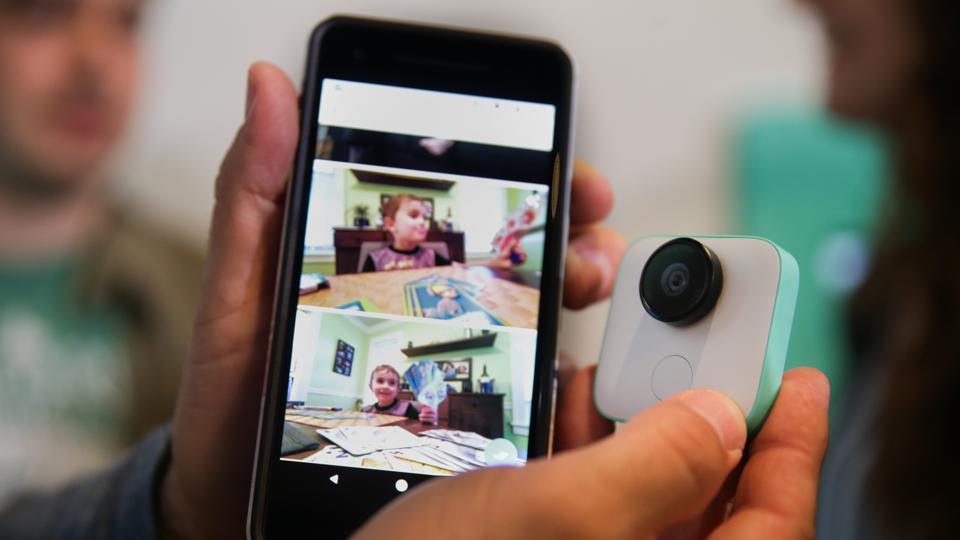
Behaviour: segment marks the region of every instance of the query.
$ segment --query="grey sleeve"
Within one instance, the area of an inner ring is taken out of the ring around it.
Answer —
[[[91,540],[133,539],[156,540],[158,532],[155,514],[158,472],[164,470],[169,458],[170,428],[166,426],[153,431],[124,459],[108,470],[72,483],[58,492],[26,495],[17,499],[9,506],[0,510],[0,538],[7,539]]]

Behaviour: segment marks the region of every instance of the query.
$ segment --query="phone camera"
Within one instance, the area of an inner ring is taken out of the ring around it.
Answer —
[[[644,308],[651,316],[659,321],[679,326],[689,325],[703,318],[713,309],[722,289],[722,270],[719,260],[713,252],[701,243],[691,238],[677,238],[662,245],[650,256],[641,275],[639,291]]]

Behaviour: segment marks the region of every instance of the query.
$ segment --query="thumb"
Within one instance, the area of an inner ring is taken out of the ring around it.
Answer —
[[[556,509],[549,520],[558,528],[543,537],[563,537],[634,538],[658,533],[671,526],[688,520],[705,510],[741,458],[746,438],[745,419],[738,406],[729,398],[714,390],[694,389],[676,395],[638,414],[614,435],[595,444],[562,455],[530,472],[540,476],[535,481],[540,486],[529,486],[547,498],[536,506]],[[536,533],[543,532],[543,522],[537,524]]]
[[[247,89],[247,116],[222,164],[216,183],[216,200],[211,223],[208,258],[189,360],[179,398],[176,422],[208,416],[211,421],[227,421],[231,415],[252,412],[254,416],[265,363],[277,256],[283,218],[283,199],[296,145],[298,124],[296,94],[292,84],[283,72],[271,64],[257,63],[249,69]]]
[[[484,516],[497,515],[498,520],[478,519],[478,537],[517,538],[641,538],[688,520],[706,508],[741,457],[747,431],[743,415],[733,401],[716,391],[697,389],[681,393],[637,415],[620,432],[600,442],[558,455],[554,460],[540,460],[522,469],[488,469],[441,482],[431,482],[396,501],[366,525],[357,537],[370,539],[387,530],[397,536],[426,532],[428,537],[461,531],[464,509],[474,508]],[[426,524],[405,519],[415,508],[430,507],[437,518]]]
[[[292,163],[298,130],[296,93],[291,82],[281,70],[269,63],[256,63],[248,72],[246,118],[223,161],[216,183],[215,194],[216,200],[211,224],[209,257],[205,282],[205,293],[197,323],[198,328],[228,315],[260,299],[264,292],[272,294],[272,276],[276,261],[274,255],[279,243],[279,236],[274,229],[280,226],[286,185]]]
[[[681,393],[638,415],[608,442],[609,462],[625,464],[626,474],[620,475],[620,488],[634,496],[625,499],[634,506],[634,525],[639,531],[658,532],[676,523],[690,519],[704,510],[720,489],[724,481],[741,459],[746,439],[746,425],[743,413],[732,399],[714,390],[695,389]]]
[[[247,116],[224,160],[216,184],[216,201],[212,219],[208,257],[189,361],[185,367],[174,419],[171,466],[164,486],[166,512],[175,527],[191,528],[195,538],[242,537],[247,490],[255,445],[257,413],[267,351],[276,263],[283,215],[283,199],[296,145],[298,124],[296,93],[290,81],[277,67],[259,62],[248,71]],[[215,508],[208,506],[211,492],[218,494]]]

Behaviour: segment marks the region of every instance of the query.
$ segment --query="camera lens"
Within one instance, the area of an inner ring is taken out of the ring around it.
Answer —
[[[686,289],[689,284],[690,274],[689,268],[684,264],[680,262],[676,262],[669,265],[662,274],[661,279],[661,287],[664,293],[669,296],[676,296],[682,294]]]
[[[648,259],[640,279],[640,296],[645,309],[651,316],[660,321],[680,326],[691,324],[701,319],[713,309],[722,289],[722,271],[720,263],[715,254],[700,242],[690,238],[678,238],[661,245]]]

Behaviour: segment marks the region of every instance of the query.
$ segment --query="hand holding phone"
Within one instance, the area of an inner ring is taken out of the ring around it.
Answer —
[[[223,163],[217,185],[217,207],[214,212],[206,280],[191,353],[178,402],[170,463],[158,473],[161,485],[157,526],[181,538],[236,538],[244,536],[244,518],[257,424],[256,401],[244,398],[260,390],[267,347],[265,336],[274,287],[273,264],[277,253],[282,199],[296,136],[296,92],[278,68],[259,63],[250,69],[247,117]],[[810,370],[787,372],[778,402],[765,427],[771,444],[753,456],[758,463],[753,501],[765,508],[782,503],[782,485],[792,485],[791,500],[777,525],[779,531],[796,531],[811,519],[817,472],[776,461],[781,447],[803,448],[813,468],[819,463],[826,432],[825,381]],[[580,305],[598,299],[597,283],[611,280],[618,253],[600,250],[623,239],[597,224],[609,207],[610,190],[603,178],[583,162],[574,171],[572,221],[584,226],[571,240],[573,248],[568,264],[565,301]],[[581,469],[561,466],[533,479],[525,470],[489,500],[506,503],[527,492],[570,495],[546,507],[570,524],[577,508],[592,512],[580,525],[609,524],[631,513],[604,506],[583,507],[583,501],[622,500],[619,489],[638,494],[638,484],[610,485],[593,482],[601,472],[591,464]],[[560,392],[556,438],[563,450],[583,445],[608,433],[609,427],[592,407],[592,371],[581,371]],[[462,520],[474,515],[478,535],[495,521],[484,507],[465,505],[445,514],[452,519],[428,524],[442,534],[465,534]],[[514,531],[536,530],[543,522],[529,500],[502,508],[513,520]],[[612,463],[611,471],[636,471],[638,455],[634,439],[619,437],[623,465]],[[479,494],[468,479],[444,485],[449,505]],[[394,512],[371,523],[371,528],[413,526]],[[592,463],[607,463],[609,444],[599,453],[581,454]],[[544,489],[544,475],[564,484],[560,490]],[[659,495],[657,485],[646,485],[651,500]],[[605,264],[590,265],[596,255],[608,257]],[[745,519],[737,519],[737,527],[760,525]],[[762,475],[763,467],[781,472],[777,475]],[[420,504],[420,493],[403,504]],[[754,467],[748,466],[742,482],[747,481]],[[501,475],[502,470],[483,473]],[[580,479],[569,476],[584,473]]]

